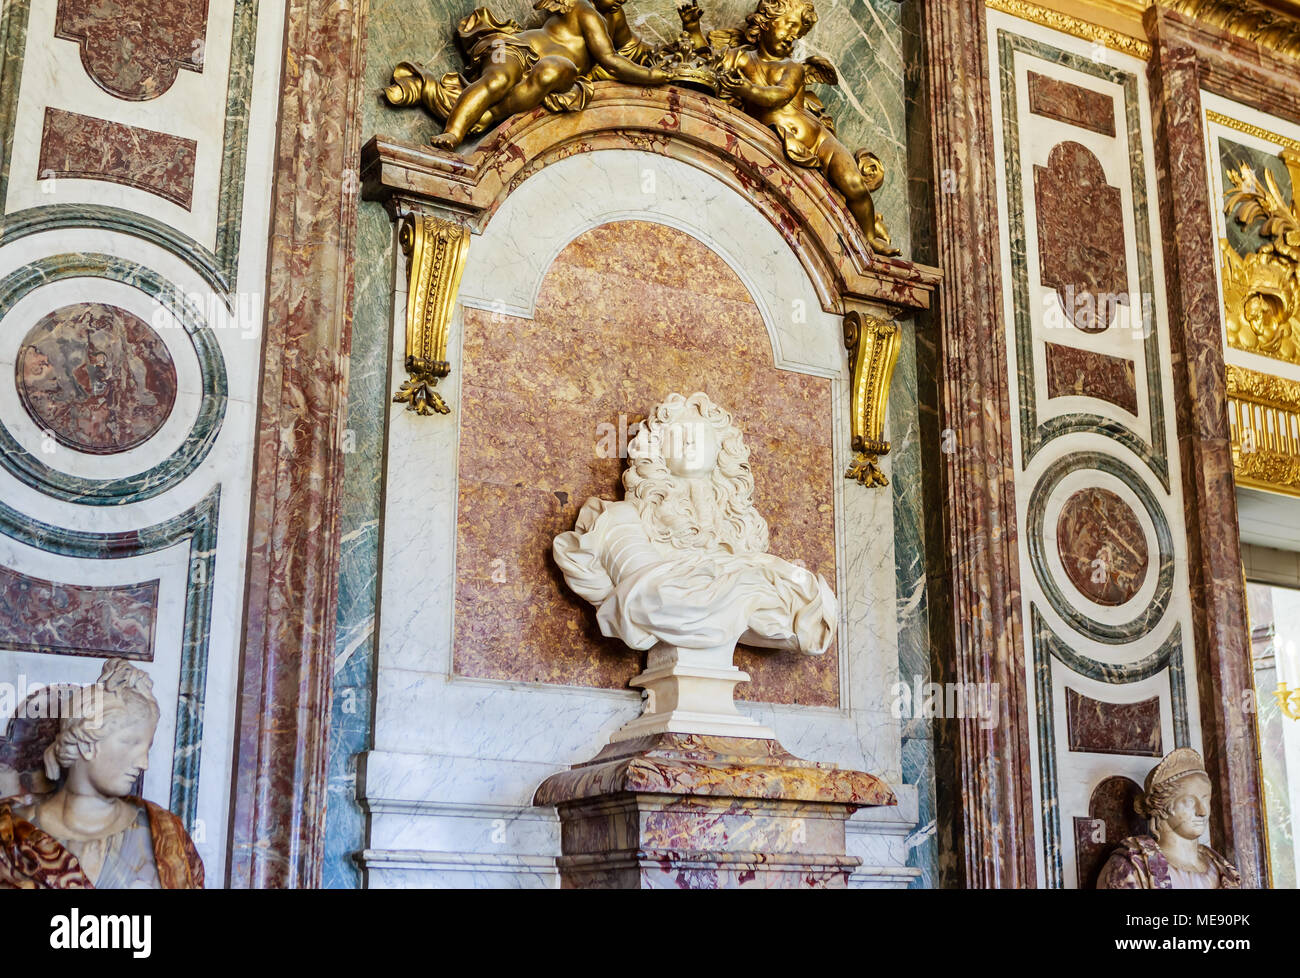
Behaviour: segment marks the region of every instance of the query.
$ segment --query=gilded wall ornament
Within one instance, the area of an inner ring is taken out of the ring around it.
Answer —
[[[450,373],[450,364],[447,359],[448,333],[468,249],[470,234],[468,227],[429,215],[411,214],[404,219],[400,233],[400,244],[408,259],[408,292],[405,366],[410,376],[394,396],[394,403],[406,403],[409,410],[425,416],[435,413],[448,414],[451,410],[435,388],[439,380]]]
[[[888,486],[888,480],[878,465],[878,456],[890,452],[890,443],[883,439],[884,421],[890,386],[899,351],[899,329],[896,323],[851,311],[844,318],[844,334],[850,360],[851,394],[851,433],[854,456],[845,477],[870,487]]]
[[[1300,217],[1293,202],[1287,203],[1271,173],[1264,171],[1262,184],[1250,166],[1243,164],[1226,174],[1233,188],[1228,194],[1224,212],[1246,227],[1261,221],[1260,234],[1269,241],[1258,250],[1245,256],[1239,255],[1224,238],[1220,240],[1226,325],[1230,346],[1290,362],[1300,362],[1297,327],[1300,323]],[[1300,153],[1286,148],[1281,155],[1291,175],[1293,187],[1300,184]]]
[[[836,68],[823,58],[792,59],[794,45],[812,29],[818,17],[811,0],[762,0],[740,28],[701,32],[702,9],[694,2],[679,8],[683,31],[673,42],[653,49],[631,31],[622,8],[625,0],[535,0],[534,7],[546,15],[540,26],[526,29],[515,21],[498,19],[488,8],[477,8],[459,22],[455,34],[466,68],[436,76],[412,61],[400,63],[384,96],[393,107],[421,106],[444,123],[444,131],[432,139],[433,145],[449,151],[515,115],[541,107],[554,112],[583,110],[589,102],[593,81],[607,79],[651,87],[672,82],[699,88],[745,111],[777,134],[791,163],[821,171],[842,196],[875,254],[897,255],[885,223],[876,212],[871,194],[884,183],[884,171],[879,157],[865,149],[852,150],[837,139],[834,121],[810,85],[839,83]]]
[[[1289,379],[1228,364],[1226,370],[1226,385],[1235,481],[1238,485],[1300,496],[1300,383]]]

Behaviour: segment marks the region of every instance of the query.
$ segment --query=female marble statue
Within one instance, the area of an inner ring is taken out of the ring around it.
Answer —
[[[1148,819],[1153,834],[1124,839],[1102,869],[1097,885],[1099,889],[1150,889],[1241,888],[1240,876],[1234,866],[1212,849],[1198,842],[1208,826],[1211,796],[1211,784],[1199,753],[1189,748],[1179,748],[1167,756],[1147,776],[1144,793],[1138,801],[1138,814]]]
[[[46,774],[59,785],[52,794],[38,799],[10,798],[0,802],[0,888],[40,889],[125,888],[203,888],[203,866],[181,821],[169,811],[130,794],[137,779],[145,770],[160,712],[147,674],[122,659],[106,662],[99,680],[100,694],[78,698],[89,707],[61,717],[56,735],[43,754]],[[58,696],[59,688],[51,688],[46,695]]]
[[[701,392],[687,398],[675,393],[655,408],[629,446],[629,464],[623,475],[625,501],[589,499],[580,511],[574,530],[557,536],[553,545],[554,557],[571,589],[596,606],[601,632],[642,651],[661,643],[679,649],[720,650],[729,662],[736,643],[823,654],[834,639],[837,617],[836,599],[823,578],[767,552],[769,527],[752,502],[753,480],[748,463],[749,452],[730,415]]]

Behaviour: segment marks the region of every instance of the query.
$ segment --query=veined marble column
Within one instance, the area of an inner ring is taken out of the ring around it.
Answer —
[[[1246,712],[1244,693],[1253,689],[1250,637],[1237,522],[1218,287],[1214,268],[1216,241],[1210,207],[1202,120],[1198,47],[1191,38],[1192,25],[1177,14],[1153,6],[1143,20],[1153,45],[1149,64],[1156,167],[1164,248],[1177,422],[1184,491],[1190,580],[1205,763],[1216,792],[1211,831],[1212,845],[1237,863],[1246,887],[1261,886],[1267,878],[1254,713]]]
[[[933,149],[934,237],[942,279],[938,291],[940,425],[945,429],[944,490],[953,630],[951,652],[940,652],[959,683],[999,684],[1000,722],[985,730],[975,718],[957,720],[961,806],[961,849],[967,887],[1023,887],[1036,885],[1030,751],[1022,627],[1007,360],[998,245],[992,118],[983,0],[924,0],[921,15],[923,58],[928,70],[927,97]]]

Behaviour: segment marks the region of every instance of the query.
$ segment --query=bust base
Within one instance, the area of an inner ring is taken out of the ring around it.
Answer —
[[[876,776],[795,758],[774,739],[663,734],[609,743],[594,759],[546,779],[535,794],[534,805],[555,805],[560,816],[562,854],[557,861],[562,888],[660,889],[769,888],[843,888],[860,860],[845,853],[845,822],[857,808],[896,804],[892,790]]]
[[[733,665],[734,647],[707,649],[688,649],[661,643],[649,652],[646,670],[630,680],[630,685],[647,691],[642,714],[619,729],[611,738],[612,743],[663,733],[766,739],[776,738],[772,730],[740,712],[734,704],[734,690],[737,683],[749,681],[751,676]]]

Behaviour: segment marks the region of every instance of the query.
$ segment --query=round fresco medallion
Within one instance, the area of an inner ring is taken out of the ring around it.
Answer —
[[[1102,488],[1089,488],[1075,492],[1066,500],[1058,519],[1056,536],[1059,555],[1069,579],[1082,594],[1102,605],[1119,606],[1131,600],[1141,588],[1147,574],[1149,562],[1146,534],[1133,509],[1115,493]]]
[[[55,310],[35,325],[24,339],[16,364],[16,383],[22,403],[37,425],[61,444],[81,452],[103,455],[129,451],[155,435],[172,411],[178,390],[175,365],[163,340],[148,323],[119,307],[98,303],[80,303]]]

